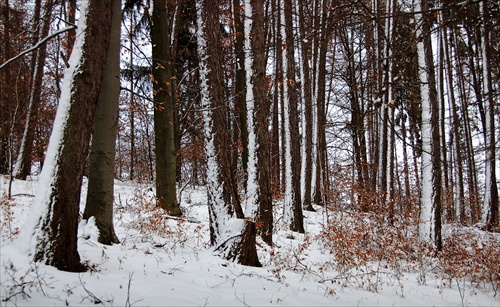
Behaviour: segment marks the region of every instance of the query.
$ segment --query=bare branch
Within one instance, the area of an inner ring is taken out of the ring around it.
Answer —
[[[33,46],[27,50],[23,51],[16,56],[8,60],[2,64],[0,65],[0,69],[4,68],[6,66],[12,62],[33,51],[37,49],[43,44],[47,42],[49,40],[63,33],[78,28],[75,26],[71,26],[64,28],[57,31],[44,38],[38,42]]]

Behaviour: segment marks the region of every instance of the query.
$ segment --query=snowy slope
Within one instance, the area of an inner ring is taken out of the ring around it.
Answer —
[[[115,306],[373,306],[500,306],[499,290],[486,283],[479,285],[464,278],[450,282],[440,274],[429,271],[424,285],[417,271],[385,269],[372,263],[355,268],[355,273],[339,272],[328,249],[318,238],[326,218],[321,210],[315,213],[306,212],[306,235],[292,234],[284,229],[281,218],[277,221],[273,249],[260,242],[259,251],[263,268],[244,267],[221,259],[208,247],[208,217],[204,187],[190,187],[182,193],[182,206],[187,218],[181,220],[165,218],[153,205],[152,185],[129,182],[115,182],[115,226],[121,245],[105,246],[97,242],[95,228],[92,222],[80,224],[79,249],[82,260],[90,267],[87,273],[66,273],[38,263],[31,263],[27,255],[20,253],[15,240],[29,212],[37,184],[36,180],[14,181],[12,189],[13,201],[6,200],[7,178],[2,178],[0,184],[1,202],[1,229],[0,306],[88,306],[92,305]]]

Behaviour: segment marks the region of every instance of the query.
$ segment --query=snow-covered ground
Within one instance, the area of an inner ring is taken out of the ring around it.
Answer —
[[[357,267],[355,273],[339,272],[329,251],[319,239],[318,234],[322,231],[325,218],[323,210],[305,213],[306,235],[293,234],[285,230],[281,219],[276,220],[275,246],[271,248],[259,241],[259,254],[263,268],[246,267],[221,259],[209,247],[208,215],[205,199],[205,189],[201,187],[189,187],[182,192],[182,205],[186,219],[167,218],[153,206],[152,185],[132,182],[116,182],[115,195],[115,229],[122,244],[105,246],[97,242],[96,230],[91,221],[79,225],[79,250],[81,258],[90,269],[85,273],[66,273],[39,263],[32,263],[27,255],[20,253],[15,241],[29,212],[37,184],[36,180],[14,181],[12,189],[13,201],[5,199],[9,181],[3,176],[0,181],[1,229],[0,306],[87,306],[92,305],[117,306],[310,306],[500,306],[500,295],[492,285],[472,283],[467,278],[448,280],[429,269],[424,283],[418,270],[396,270],[371,263],[364,267]],[[86,187],[84,185],[82,201],[83,207]]]

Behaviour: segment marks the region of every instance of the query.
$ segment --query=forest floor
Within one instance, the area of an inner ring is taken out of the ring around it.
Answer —
[[[305,235],[287,231],[282,219],[276,218],[273,248],[260,241],[257,245],[262,268],[246,267],[221,259],[209,246],[208,214],[205,188],[189,186],[182,191],[182,207],[185,217],[181,219],[168,218],[154,206],[153,185],[148,183],[125,182],[115,181],[115,229],[121,244],[106,246],[97,242],[97,231],[92,221],[79,223],[79,254],[89,270],[84,273],[63,272],[40,263],[33,263],[27,255],[21,253],[16,241],[33,201],[37,183],[36,178],[25,181],[13,181],[11,200],[7,199],[8,178],[2,177],[0,181],[1,229],[0,258],[0,306],[198,306],[496,306],[500,306],[500,235],[484,233],[476,228],[467,228],[445,225],[444,234],[448,248],[437,258],[413,240],[415,226],[403,224],[388,226],[372,215],[330,210],[318,207],[316,212],[305,212]],[[281,216],[281,205],[278,200],[275,205],[276,216]],[[85,183],[82,190],[82,213],[87,188]]]

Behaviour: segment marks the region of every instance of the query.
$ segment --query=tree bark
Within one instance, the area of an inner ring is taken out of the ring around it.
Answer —
[[[40,46],[36,52],[34,68],[33,79],[29,96],[29,102],[24,131],[20,146],[20,150],[14,169],[14,176],[18,179],[25,180],[30,173],[31,169],[31,163],[32,151],[34,143],[35,130],[37,122],[37,118],[39,107],[41,101],[42,87],[44,72],[45,62],[47,54],[47,43],[45,43]],[[55,1],[47,0],[44,5],[43,23],[40,36],[36,38],[44,38],[48,36],[51,22],[51,16]]]
[[[171,42],[171,23],[173,18],[172,13],[166,9],[172,4],[168,4],[163,0],[153,0],[153,7],[151,33],[153,64],[152,70],[153,78],[154,117],[155,135],[156,159],[156,190],[157,204],[171,215],[178,216],[182,214],[177,200],[176,179],[176,159],[177,155],[175,143],[175,127],[174,122],[175,98],[173,94],[172,83],[173,58]]]
[[[290,230],[295,231],[300,233],[304,233],[302,205],[300,189],[300,156],[298,118],[296,91],[293,31],[292,10],[292,1],[283,1],[282,6],[284,7],[281,13],[281,35],[285,42],[284,46],[281,47],[283,54],[283,75],[284,82],[283,86],[284,106],[284,116],[285,142],[285,167],[286,171],[285,186],[284,214],[286,222],[289,224]]]
[[[249,157],[247,175],[247,180],[245,216],[257,222],[259,226],[259,232],[264,241],[271,245],[273,228],[271,177],[270,168],[270,154],[268,124],[270,113],[270,105],[267,96],[267,89],[265,69],[266,65],[265,51],[264,12],[264,7],[262,1],[254,0],[245,0],[245,32],[246,42],[245,49],[247,53],[245,64],[247,88],[247,113],[248,119],[247,124],[249,143],[248,147]]]
[[[35,228],[25,230],[23,234],[36,243],[32,255],[35,261],[42,261],[61,270],[76,272],[84,270],[77,249],[77,231],[79,211],[79,204],[83,171],[88,152],[92,124],[97,106],[109,44],[113,0],[103,0],[101,1],[83,1],[78,30],[80,34],[75,45],[79,52],[73,52],[69,61],[70,66],[65,75],[61,96],[45,164],[43,168],[31,215],[27,226]]]
[[[103,80],[102,89],[100,93],[96,115],[94,119],[90,160],[87,199],[83,219],[95,218],[95,223],[99,231],[98,242],[109,245],[119,243],[113,227],[113,207],[114,201],[115,147],[118,124],[118,117],[120,85],[120,46],[121,10],[121,0],[114,0],[112,21],[109,48]]]

